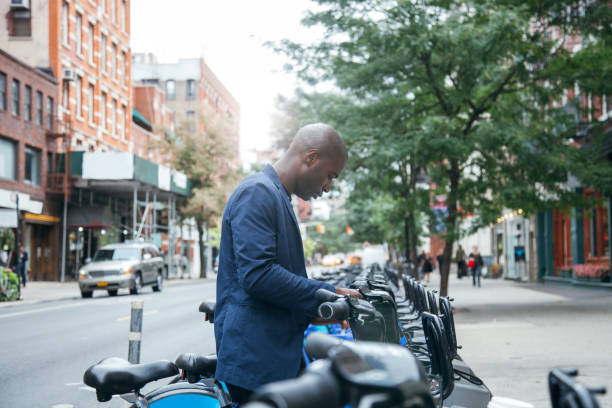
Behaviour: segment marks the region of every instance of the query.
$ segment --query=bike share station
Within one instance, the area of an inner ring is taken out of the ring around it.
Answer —
[[[483,380],[460,357],[454,321],[452,299],[438,296],[436,292],[412,277],[400,275],[396,269],[375,264],[364,269],[360,264],[325,272],[316,278],[338,287],[348,287],[359,291],[360,298],[350,295],[343,296],[321,289],[315,293],[320,318],[332,321],[348,320],[350,329],[343,330],[338,323],[307,327],[303,350],[304,368],[297,378],[268,384],[258,388],[245,406],[249,408],[304,408],[385,407],[432,408],[437,407],[494,408],[530,408],[530,403],[493,395]],[[142,309],[137,307],[132,310],[130,353],[132,362],[115,357],[105,359],[87,369],[84,375],[84,383],[94,388],[99,402],[109,401],[113,395],[120,395],[136,408],[205,407],[236,407],[224,383],[215,379],[216,355],[180,354],[174,362],[159,361],[140,364],[133,358],[140,339],[138,326],[142,324]],[[552,408],[599,408],[595,394],[605,392],[603,388],[589,389],[575,379],[576,371],[562,371],[554,369],[549,374],[548,383]],[[214,323],[215,300],[202,302],[198,307],[207,322]],[[149,382],[169,378],[169,383],[143,395],[140,390]],[[516,263],[524,262],[524,252],[518,247]]]

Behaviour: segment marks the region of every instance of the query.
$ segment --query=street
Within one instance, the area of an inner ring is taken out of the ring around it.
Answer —
[[[2,328],[0,391],[3,397],[2,406],[61,408],[98,406],[103,407],[125,407],[125,402],[116,397],[108,403],[97,403],[93,390],[82,383],[82,374],[88,366],[106,357],[115,356],[127,358],[130,303],[133,299],[144,300],[143,335],[141,361],[148,362],[160,359],[174,360],[179,353],[187,351],[206,353],[214,352],[213,327],[204,321],[197,308],[201,300],[214,298],[215,282],[211,281],[182,282],[175,286],[167,285],[163,292],[154,294],[147,288],[141,296],[120,295],[112,299],[101,292],[91,299],[58,300],[0,308],[0,324]],[[612,337],[612,297],[610,291],[566,286],[516,283],[512,281],[483,279],[481,288],[474,288],[469,279],[458,280],[452,273],[448,291],[454,302],[458,342],[463,346],[459,353],[496,396],[509,397],[530,402],[538,408],[550,407],[547,385],[547,375],[551,368],[579,368],[579,380],[590,386],[603,385],[612,390],[610,375],[612,355],[609,351]],[[612,406],[612,395],[599,397],[602,406]],[[429,287],[438,289],[438,275],[434,272]],[[163,380],[156,384],[150,384],[144,391],[158,386],[168,380]]]
[[[82,382],[83,373],[91,365],[106,357],[117,356],[127,359],[130,312],[130,302],[136,299],[144,301],[141,363],[162,359],[173,360],[182,352],[188,351],[206,354],[214,351],[213,328],[197,310],[202,300],[215,298],[215,282],[195,283],[165,288],[162,293],[152,293],[150,288],[146,288],[143,295],[135,296],[124,294],[113,298],[98,295],[93,299],[74,299],[48,302],[0,309],[0,324],[2,335],[0,354],[0,393],[3,407],[54,407],[58,408],[102,406],[107,407],[124,407],[126,402],[116,397],[108,403],[98,403],[93,389],[85,386]]]

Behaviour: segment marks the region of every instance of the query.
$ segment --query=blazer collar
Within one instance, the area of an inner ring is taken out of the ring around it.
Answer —
[[[291,215],[293,221],[299,232],[299,228],[297,220],[291,204],[291,198],[286,190],[274,168],[268,163],[263,170],[263,173],[268,176],[277,188],[283,198],[282,199],[287,209]]]

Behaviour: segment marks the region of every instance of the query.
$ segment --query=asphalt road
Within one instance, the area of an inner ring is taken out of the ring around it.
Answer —
[[[104,358],[115,356],[127,359],[131,300],[144,300],[141,363],[162,359],[173,360],[182,352],[212,353],[215,349],[212,325],[204,321],[197,309],[202,300],[215,299],[215,281],[167,287],[160,293],[152,293],[149,287],[140,296],[120,295],[116,297],[97,296],[92,299],[76,299],[48,302],[0,310],[0,407],[56,408],[87,407],[125,407],[125,402],[117,397],[106,403],[98,403],[93,390],[82,383],[83,372],[91,365]],[[156,384],[150,384],[144,391],[162,384],[168,380],[161,380]]]

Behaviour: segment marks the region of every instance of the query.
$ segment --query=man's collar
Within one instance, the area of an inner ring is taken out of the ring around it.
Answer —
[[[289,194],[272,165],[268,164],[263,168],[263,173],[270,177],[271,179],[278,188],[285,192],[290,202],[291,200],[291,194]]]

